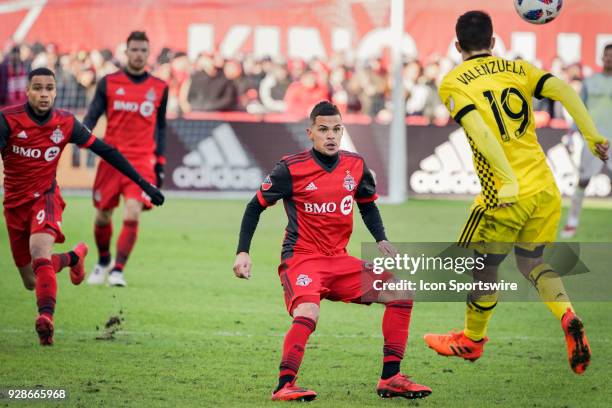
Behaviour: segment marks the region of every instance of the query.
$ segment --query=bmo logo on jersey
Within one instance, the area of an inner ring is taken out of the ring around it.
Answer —
[[[12,152],[22,157],[37,159],[41,157],[42,153],[40,149],[32,148],[28,148],[20,146],[13,145],[12,148]]]
[[[344,215],[348,215],[352,212],[353,204],[353,197],[350,195],[344,197],[341,201],[339,205],[334,202],[322,203],[304,203],[304,210],[306,213],[319,214],[330,214],[335,212],[338,210]]]
[[[156,108],[153,103],[149,101],[146,101],[140,104],[136,102],[125,101],[115,100],[113,104],[113,109],[116,111],[139,112],[142,116],[147,117],[151,116]]]
[[[47,148],[43,154],[41,149],[33,148],[25,148],[27,147],[12,145],[12,152],[22,157],[30,158],[34,159],[38,159],[42,157],[47,161],[52,161],[57,158],[61,150],[58,146],[54,146]]]

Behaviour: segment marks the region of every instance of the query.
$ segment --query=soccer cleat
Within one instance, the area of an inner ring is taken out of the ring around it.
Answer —
[[[591,352],[590,346],[584,330],[583,322],[569,307],[562,318],[562,327],[565,334],[565,338],[567,346],[569,364],[572,370],[577,374],[583,374],[590,362]]]
[[[297,377],[290,382],[291,383],[286,383],[282,388],[272,393],[271,399],[274,401],[299,401],[306,402],[314,400],[317,396],[317,392],[296,386],[295,384]]]
[[[86,243],[80,242],[74,247],[72,251],[77,255],[79,259],[76,265],[72,266],[70,269],[70,278],[73,284],[78,285],[82,282],[85,277],[85,273],[84,264],[85,258],[88,252],[88,247]]]
[[[48,346],[53,345],[54,324],[52,318],[44,314],[40,314],[36,320],[35,325],[35,329],[39,337],[40,344],[44,346]]]
[[[456,356],[474,362],[481,356],[484,350],[484,345],[488,340],[487,336],[478,342],[476,342],[470,339],[462,332],[452,332],[448,334],[425,334],[424,339],[428,346],[440,355],[447,356]]]
[[[561,238],[565,239],[569,239],[573,238],[576,234],[577,230],[577,227],[568,225],[566,225],[563,229],[560,235]]]
[[[380,397],[385,398],[401,397],[409,399],[424,398],[430,395],[432,391],[429,387],[415,383],[409,379],[409,377],[399,373],[392,377],[385,379],[380,379],[377,386],[377,392]]]
[[[107,278],[108,272],[111,266],[111,262],[107,265],[96,264],[93,270],[89,275],[87,282],[90,285],[101,285],[105,283]]]
[[[111,271],[108,278],[108,282],[109,286],[119,287],[123,287],[127,286],[127,282],[125,281],[123,272],[119,271]]]

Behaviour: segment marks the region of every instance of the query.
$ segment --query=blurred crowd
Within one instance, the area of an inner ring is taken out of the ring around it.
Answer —
[[[165,48],[156,56],[150,58],[151,72],[169,84],[168,113],[170,117],[178,117],[191,112],[240,111],[254,114],[283,113],[306,116],[311,106],[323,99],[329,99],[345,113],[363,114],[387,122],[390,118],[391,78],[388,59],[372,59],[356,64],[341,54],[336,54],[325,60],[316,59],[305,61],[297,59],[277,60],[246,55],[233,59],[227,59],[217,54],[201,54],[193,62],[185,52]],[[27,71],[39,67],[48,67],[56,72],[58,88],[56,106],[72,110],[85,110],[94,93],[97,80],[119,69],[125,64],[124,45],[115,49],[63,52],[54,44],[16,44],[0,55],[0,106],[23,102]],[[446,57],[432,56],[423,61],[407,61],[403,68],[403,85],[406,97],[406,116],[420,116],[427,123],[432,122],[440,124],[448,122],[448,113],[437,95],[437,87],[443,77],[455,64]],[[569,82],[579,91],[582,79],[589,71],[578,65],[565,66],[560,59],[555,59],[548,68],[551,72]],[[558,103],[548,100],[536,102],[535,108],[548,118],[568,120],[569,116]]]

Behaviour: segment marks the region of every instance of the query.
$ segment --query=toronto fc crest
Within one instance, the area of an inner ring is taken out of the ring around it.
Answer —
[[[60,142],[64,140],[65,137],[63,133],[59,127],[57,127],[53,132],[50,138],[55,144],[59,144]]]
[[[355,180],[352,175],[351,175],[349,170],[346,171],[347,174],[344,179],[343,184],[344,188],[349,192],[354,190],[356,186]]]

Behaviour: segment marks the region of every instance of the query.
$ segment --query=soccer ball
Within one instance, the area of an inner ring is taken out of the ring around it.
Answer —
[[[560,12],[563,4],[563,0],[514,0],[515,9],[521,18],[529,23],[536,24],[543,24],[548,23],[556,18]]]

